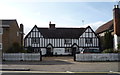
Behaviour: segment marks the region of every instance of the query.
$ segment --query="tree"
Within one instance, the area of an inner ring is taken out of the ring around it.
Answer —
[[[113,48],[113,35],[112,37],[111,32],[107,31],[105,34],[104,39],[104,49],[109,49]]]

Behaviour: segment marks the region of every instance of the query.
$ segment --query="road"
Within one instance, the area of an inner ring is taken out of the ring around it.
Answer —
[[[71,71],[65,72],[49,72],[35,71],[0,71],[2,74],[0,75],[120,75],[120,72],[69,72]]]
[[[65,56],[67,57],[43,57],[43,61],[17,61],[19,62],[13,61],[6,61],[2,62],[2,68],[5,69],[9,68],[13,68],[22,69],[20,68],[30,69],[32,71],[43,71],[58,72],[64,72],[68,71],[77,72],[110,72],[108,71],[120,72],[120,62],[77,62],[73,61],[73,57],[69,57]]]

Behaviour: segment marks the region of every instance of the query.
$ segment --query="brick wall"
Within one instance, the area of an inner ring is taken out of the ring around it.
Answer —
[[[10,25],[10,27],[7,27],[3,28],[3,34],[2,38],[4,39],[2,39],[3,45],[3,50],[5,51],[11,47],[14,42],[16,42],[20,44],[21,46],[21,35],[19,34],[20,30],[19,32],[19,27],[16,20],[14,21],[12,21]]]

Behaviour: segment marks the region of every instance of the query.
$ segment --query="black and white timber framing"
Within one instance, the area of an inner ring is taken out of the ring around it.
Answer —
[[[32,29],[26,36],[24,40],[24,45],[25,49],[29,49],[30,46],[33,50],[33,52],[37,52],[41,51],[42,53],[42,55],[71,55],[75,52],[79,53],[90,52],[99,52],[100,47],[99,44],[99,39],[97,35],[95,33],[90,26],[89,26],[85,28],[56,28],[55,25],[50,23],[49,26],[49,28],[40,28],[35,25]]]

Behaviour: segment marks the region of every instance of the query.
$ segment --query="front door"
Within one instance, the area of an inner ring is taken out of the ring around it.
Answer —
[[[72,49],[72,55],[75,55],[76,49],[78,48],[74,47]]]
[[[51,48],[47,48],[47,54],[45,55],[50,56],[54,55],[53,54],[52,49]]]

